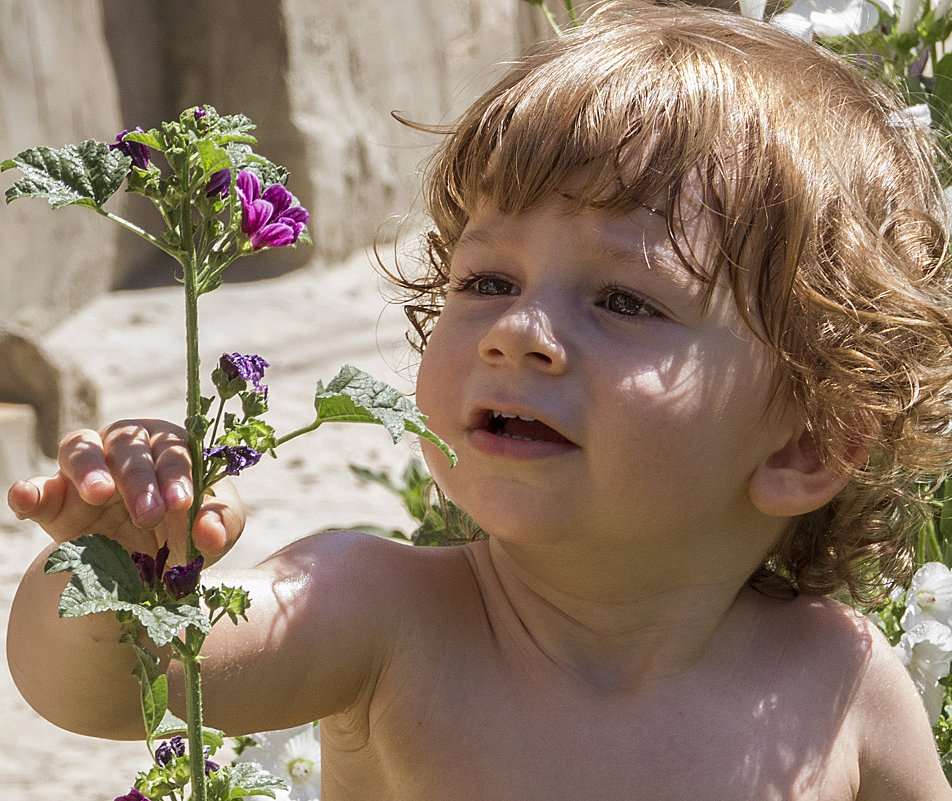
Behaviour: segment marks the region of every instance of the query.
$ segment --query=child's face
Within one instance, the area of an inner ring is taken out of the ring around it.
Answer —
[[[581,537],[617,541],[634,537],[666,547],[686,534],[724,546],[726,529],[745,530],[743,537],[763,545],[765,520],[751,505],[746,483],[757,464],[786,443],[796,429],[796,417],[784,403],[770,404],[773,372],[767,350],[743,324],[727,288],[716,287],[709,310],[701,308],[705,287],[678,262],[667,236],[664,217],[646,210],[621,217],[597,210],[569,214],[566,201],[557,196],[529,212],[507,217],[484,205],[472,217],[455,249],[446,304],[425,351],[418,376],[418,402],[434,429],[458,451],[459,465],[450,471],[444,459],[427,452],[437,484],[491,534],[504,539]],[[686,226],[697,256],[704,223],[700,220]]]

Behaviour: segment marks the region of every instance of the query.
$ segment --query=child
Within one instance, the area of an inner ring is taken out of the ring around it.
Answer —
[[[760,23],[712,11],[621,2],[604,7],[583,29],[521,61],[462,117],[429,167],[429,270],[422,279],[404,278],[422,339],[417,402],[460,457],[456,469],[425,445],[429,465],[442,492],[468,512],[490,538],[454,548],[411,548],[350,532],[325,533],[296,542],[256,567],[218,574],[252,591],[250,623],[213,630],[203,665],[207,721],[233,734],[286,727],[321,718],[324,797],[330,801],[500,799],[931,801],[951,799],[917,692],[883,637],[863,617],[824,595],[846,590],[861,598],[909,571],[909,534],[921,513],[915,489],[952,463],[952,276],[945,250],[946,213],[922,134],[903,123],[890,99],[834,57]],[[57,476],[17,483],[8,495],[14,511],[41,524],[57,542],[96,530],[134,550],[153,552],[167,538],[181,557],[189,487],[187,453],[178,428],[155,421],[125,421],[65,438]],[[9,626],[10,665],[22,693],[44,716],[68,729],[117,739],[141,736],[138,689],[111,619],[57,619],[55,608],[64,578],[42,575],[42,555],[21,583]],[[224,486],[197,520],[195,542],[210,557],[224,553],[242,527],[240,504]]]

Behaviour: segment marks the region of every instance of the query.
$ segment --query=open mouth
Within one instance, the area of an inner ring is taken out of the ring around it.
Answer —
[[[570,441],[551,427],[532,417],[508,413],[495,410],[490,410],[487,414],[485,428],[489,433],[500,437],[529,442],[547,442],[568,444]]]

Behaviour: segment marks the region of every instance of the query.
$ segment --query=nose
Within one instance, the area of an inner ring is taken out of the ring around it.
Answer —
[[[478,348],[480,356],[490,364],[533,367],[555,375],[564,373],[567,367],[567,353],[564,345],[554,330],[551,317],[539,308],[518,306],[509,309],[494,321],[492,325],[480,342]]]

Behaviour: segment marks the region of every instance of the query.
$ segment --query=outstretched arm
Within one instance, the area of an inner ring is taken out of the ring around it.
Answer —
[[[314,719],[354,703],[389,641],[386,610],[400,607],[384,599],[389,581],[363,578],[388,544],[350,534],[315,536],[294,544],[253,569],[203,573],[203,580],[248,588],[252,601],[248,623],[217,625],[205,642],[203,667],[207,722],[233,732],[278,728]],[[167,540],[172,552],[169,565],[184,560],[185,514],[191,500],[188,457],[181,430],[162,422],[119,423],[101,432],[80,431],[63,441],[59,471],[55,476],[16,483],[9,493],[10,505],[19,516],[37,521],[57,543],[96,531],[118,541],[129,550],[153,553]],[[49,549],[38,557],[21,582],[11,613],[8,635],[8,661],[19,690],[35,709],[57,725],[77,732],[121,739],[143,737],[138,684],[132,675],[133,653],[119,641],[119,629],[112,614],[60,619],[55,608],[67,577],[42,573]],[[236,540],[245,519],[234,490],[222,482],[197,519],[194,536],[197,545],[212,562]],[[173,664],[170,674],[174,710],[180,683]]]

